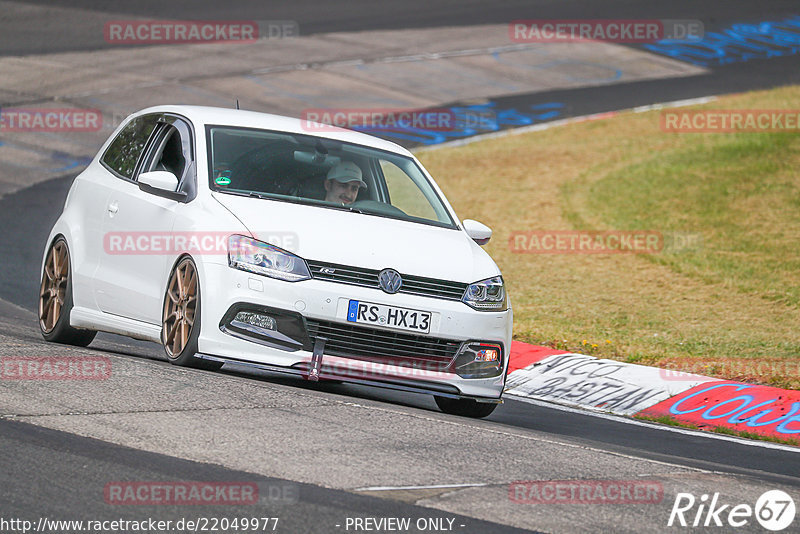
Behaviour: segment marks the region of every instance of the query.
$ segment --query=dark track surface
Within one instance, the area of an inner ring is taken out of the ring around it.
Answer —
[[[101,441],[18,422],[0,420],[0,467],[4,478],[17,481],[12,485],[4,483],[0,488],[0,504],[4,519],[17,518],[37,522],[40,517],[61,520],[118,520],[141,521],[149,517],[160,521],[214,517],[219,519],[278,517],[277,532],[327,533],[342,530],[336,526],[345,524],[346,517],[408,517],[413,519],[449,517],[455,519],[454,525],[465,525],[458,532],[471,533],[496,532],[500,533],[531,532],[502,525],[437,511],[397,501],[339,491],[237,471],[109,444]],[[167,482],[222,482],[258,485],[260,501],[251,505],[125,506],[110,504],[104,501],[104,487],[111,481],[134,481]]]
[[[700,19],[709,30],[731,22],[768,19],[798,10],[797,1],[781,0],[755,2],[748,0],[719,0],[707,1],[685,0],[662,2],[634,0],[566,0],[419,0],[391,1],[352,0],[345,2],[328,2],[317,0],[295,0],[291,2],[248,0],[221,2],[210,0],[175,0],[168,2],[156,0],[125,0],[113,1],[87,0],[25,0],[21,2],[32,6],[76,8],[86,11],[65,18],[60,16],[44,23],[22,16],[0,34],[0,54],[9,55],[98,49],[112,47],[103,38],[103,24],[108,21],[134,18],[188,20],[293,20],[298,22],[301,35],[333,32],[507,23],[517,19],[551,19],[564,18],[597,19]]]
[[[523,108],[530,103],[553,102],[564,102],[563,117],[579,116],[618,110],[630,109],[635,107],[679,100],[765,89],[800,83],[800,56],[787,56],[766,60],[754,61],[717,67],[707,74],[682,78],[640,81],[636,82],[542,92],[497,98],[493,99],[499,108]]]
[[[530,106],[548,103],[558,103],[560,113],[554,120],[629,109],[666,102],[774,88],[787,85],[800,84],[800,55],[764,59],[715,67],[705,74],[690,77],[649,80],[521,94],[492,98],[492,104],[499,110],[527,110]],[[411,147],[421,146],[421,142],[399,142]],[[452,102],[443,107],[464,105],[460,102]],[[509,129],[515,126],[505,126],[498,129]],[[389,136],[389,140],[398,142],[396,138]],[[379,131],[373,135],[382,136]]]

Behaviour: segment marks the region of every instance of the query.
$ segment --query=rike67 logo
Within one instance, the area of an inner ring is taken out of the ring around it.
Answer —
[[[779,490],[771,490],[762,494],[757,500],[754,507],[748,504],[740,504],[734,505],[721,502],[719,493],[714,493],[709,500],[709,495],[704,494],[698,499],[691,493],[678,493],[672,508],[667,525],[671,526],[694,527],[741,527],[750,525],[753,517],[765,529],[776,532],[784,530],[792,524],[795,517],[796,510],[794,500],[786,493]]]

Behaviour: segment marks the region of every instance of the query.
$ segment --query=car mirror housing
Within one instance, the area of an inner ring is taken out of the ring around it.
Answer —
[[[469,219],[462,220],[464,229],[469,236],[471,238],[478,244],[482,246],[488,243],[492,235],[492,230],[487,226],[477,221]]]
[[[187,193],[178,190],[179,182],[177,177],[169,171],[152,171],[140,174],[138,178],[138,182],[140,190],[158,196],[181,202],[187,198]]]

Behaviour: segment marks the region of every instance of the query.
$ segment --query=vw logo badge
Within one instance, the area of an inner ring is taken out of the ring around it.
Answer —
[[[397,293],[402,286],[402,279],[400,274],[393,269],[383,269],[378,275],[379,285],[384,292],[391,294]]]

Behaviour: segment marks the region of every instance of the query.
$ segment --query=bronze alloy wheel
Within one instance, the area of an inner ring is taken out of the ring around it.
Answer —
[[[65,241],[59,240],[51,247],[45,262],[40,291],[38,311],[41,331],[48,334],[54,330],[62,313],[67,297],[67,288],[69,276],[69,255]]]
[[[191,259],[187,258],[180,262],[174,271],[167,287],[167,295],[164,305],[162,328],[162,340],[169,358],[176,358],[183,352],[189,342],[194,324],[198,303],[198,280],[195,266]]]
[[[88,346],[96,335],[96,331],[84,328],[75,328],[70,325],[71,312],[73,308],[72,278],[69,248],[66,241],[63,237],[58,237],[51,246],[45,258],[39,296],[38,311],[40,328],[42,335],[46,341],[81,346]]]

